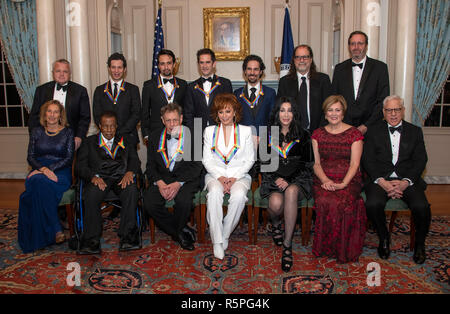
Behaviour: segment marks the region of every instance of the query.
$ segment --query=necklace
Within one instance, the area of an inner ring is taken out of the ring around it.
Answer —
[[[56,136],[63,128],[58,129],[56,132],[49,131],[46,127],[45,129],[45,133],[49,136]]]

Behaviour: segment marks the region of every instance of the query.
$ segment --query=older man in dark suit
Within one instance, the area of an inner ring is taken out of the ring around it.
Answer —
[[[368,38],[366,34],[360,31],[356,31],[350,34],[348,41],[348,47],[351,58],[337,65],[334,71],[332,85],[332,94],[339,94],[344,96],[348,107],[344,118],[344,122],[356,127],[364,134],[367,130],[368,126],[382,119],[382,102],[390,93],[388,69],[386,64],[380,61],[367,57],[366,55],[368,47]]]
[[[301,118],[301,123],[303,128],[308,130],[312,133],[317,128],[325,123],[322,107],[323,102],[330,94],[331,82],[328,75],[317,71],[313,56],[313,52],[310,46],[306,45],[300,45],[295,48],[291,63],[290,69],[288,74],[280,79],[278,90],[277,97],[286,96],[294,98],[298,106]]]
[[[112,111],[116,113],[118,126],[117,131],[118,136],[127,136],[128,140],[135,145],[140,142],[136,128],[141,116],[141,102],[139,88],[135,85],[125,81],[127,66],[125,57],[119,53],[114,53],[108,59],[107,63],[110,76],[110,80],[95,89],[93,101],[93,112],[95,124],[99,126],[101,116],[104,111]]]
[[[398,96],[388,96],[383,103],[383,112],[385,121],[381,121],[369,126],[365,139],[362,163],[368,175],[365,185],[365,191],[367,198],[366,205],[367,215],[374,225],[380,240],[378,250],[379,257],[386,260],[390,254],[390,242],[384,210],[386,202],[390,198],[403,200],[408,204],[416,227],[415,242],[413,260],[418,264],[423,264],[426,258],[425,249],[425,239],[429,229],[431,218],[430,206],[425,195],[426,184],[421,176],[427,163],[427,158],[422,129],[403,120],[404,114],[403,99]]]
[[[135,144],[129,141],[127,137],[117,134],[117,121],[116,114],[111,111],[106,111],[100,115],[99,134],[89,136],[80,148],[77,161],[77,173],[85,182],[83,194],[84,208],[84,231],[81,237],[80,254],[97,254],[101,252],[100,239],[102,232],[102,216],[99,208],[101,203],[111,189],[119,196],[121,204],[119,232],[120,244],[119,251],[139,249],[139,232],[136,215],[139,194],[134,177],[140,170],[140,161],[137,154]]]
[[[176,59],[174,54],[171,50],[163,49],[158,53],[158,67],[160,74],[144,83],[142,91],[142,109],[141,130],[145,145],[148,145],[148,137],[152,131],[159,129],[163,126],[160,115],[160,109],[165,105],[169,103],[176,103],[183,107],[183,103],[187,86],[186,81],[180,78],[175,77],[173,73]]]
[[[37,87],[35,93],[28,123],[29,131],[36,126],[40,126],[39,119],[40,108],[46,101],[55,99],[61,102],[65,108],[69,125],[74,131],[75,149],[78,149],[87,133],[91,119],[89,97],[86,88],[70,80],[71,73],[70,64],[66,59],[60,59],[54,62],[52,71],[53,81],[49,82]]]

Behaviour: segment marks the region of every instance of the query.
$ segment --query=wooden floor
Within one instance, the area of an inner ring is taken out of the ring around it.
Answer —
[[[426,192],[427,197],[431,205],[432,215],[442,216],[446,215],[450,215],[450,185],[428,185]],[[19,205],[19,196],[25,190],[24,184],[24,180],[6,180],[2,179],[4,180],[0,180],[0,209],[18,209]]]

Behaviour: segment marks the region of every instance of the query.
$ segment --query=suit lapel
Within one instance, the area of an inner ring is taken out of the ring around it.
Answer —
[[[370,73],[371,73],[373,65],[372,60],[368,57],[366,57],[366,64],[365,64],[361,79],[360,84],[358,90],[357,99],[359,98],[365,86],[368,79]]]
[[[351,58],[347,64],[346,63],[345,70],[345,76],[344,80],[350,85],[350,89],[349,90],[352,96],[352,99],[355,100],[354,91],[353,78],[352,63]]]
[[[406,152],[408,148],[408,143],[410,142],[410,138],[411,132],[409,132],[409,125],[404,121],[402,121],[402,130],[400,140],[399,151],[398,162],[401,160],[403,160],[403,156]]]
[[[392,151],[392,145],[388,127],[386,120],[385,123],[380,131],[380,133],[385,140],[384,143],[384,148],[385,150],[389,161],[392,163],[393,154]]]
[[[48,86],[45,91],[45,101],[52,100],[53,100],[55,87],[56,83],[54,80],[53,83]]]
[[[69,80],[68,84],[67,93],[66,92],[65,107],[67,113],[70,109],[68,108],[70,108],[74,92],[73,93],[73,89],[74,87]]]

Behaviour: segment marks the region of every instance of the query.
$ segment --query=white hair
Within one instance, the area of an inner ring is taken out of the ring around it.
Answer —
[[[389,101],[394,100],[398,100],[403,108],[404,106],[404,101],[400,96],[396,95],[390,95],[392,96],[387,96],[383,101],[383,109]]]

